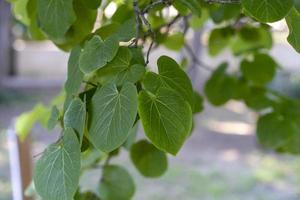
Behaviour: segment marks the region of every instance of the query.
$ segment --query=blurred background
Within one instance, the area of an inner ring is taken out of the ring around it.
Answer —
[[[137,189],[134,199],[141,200],[164,200],[168,199],[177,200],[284,200],[300,200],[300,157],[286,154],[276,154],[263,149],[256,143],[255,132],[256,114],[250,111],[240,102],[232,101],[220,108],[215,108],[206,103],[204,111],[195,117],[195,127],[192,135],[176,157],[169,156],[169,171],[160,179],[147,179],[138,174],[130,162],[126,151],[122,151],[120,157],[113,159],[111,163],[118,163],[128,168],[135,180]],[[0,0],[0,200],[22,200],[20,191],[25,189],[30,182],[33,163],[37,160],[36,155],[40,154],[47,145],[55,141],[59,132],[58,128],[50,132],[43,129],[39,126],[35,126],[26,142],[21,144],[14,134],[14,119],[23,112],[32,109],[36,103],[42,103],[46,105],[59,93],[66,78],[67,69],[68,53],[63,52],[48,41],[35,42],[30,40],[26,35],[25,27],[14,19],[11,15],[9,4],[5,0]],[[282,67],[271,86],[284,93],[291,96],[300,97],[300,56],[286,43],[287,29],[283,22],[272,24],[275,44],[271,52],[275,59]],[[238,61],[231,56],[229,51],[225,51],[217,58],[209,57],[206,46],[209,31],[213,25],[208,23],[200,31],[190,31],[187,38],[198,58],[213,67],[224,61],[229,61],[233,68],[238,66]],[[211,73],[196,66],[190,66],[187,70],[197,91],[202,92],[204,83]],[[94,188],[99,180],[100,170],[91,170],[83,176],[80,182],[87,189]],[[155,67],[155,59],[161,55],[169,55],[179,60],[188,52],[175,53],[163,48],[159,48],[153,52],[150,58],[150,66]]]

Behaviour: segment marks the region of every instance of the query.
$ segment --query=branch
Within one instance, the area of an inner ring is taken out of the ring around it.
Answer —
[[[214,70],[208,65],[204,63],[198,59],[197,54],[196,56],[192,49],[188,44],[185,44],[185,48],[188,52],[192,58],[193,62],[204,69],[211,72],[212,71]]]

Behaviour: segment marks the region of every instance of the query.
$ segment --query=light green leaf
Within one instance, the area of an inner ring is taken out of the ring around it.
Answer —
[[[140,92],[138,99],[139,104],[138,107],[139,113],[146,135],[157,148],[163,151],[176,155],[179,150],[185,141],[191,130],[192,124],[192,111],[190,105],[180,96],[173,90],[168,88],[160,87],[155,94],[145,91]]]
[[[58,39],[64,36],[64,35],[70,27],[75,21],[76,17],[75,13],[73,9],[73,0],[38,0],[38,16],[41,28],[44,31],[48,34],[50,38],[57,39]]]
[[[142,140],[136,143],[131,147],[130,156],[133,163],[140,173],[146,177],[158,177],[163,175],[167,169],[168,165],[167,157],[165,153],[159,150],[154,146],[146,140]]]
[[[288,142],[295,133],[294,132],[296,131],[295,127],[292,122],[286,119],[282,116],[278,114],[274,113],[270,113],[259,118],[258,122],[257,123],[257,135],[259,140],[262,145],[268,148],[275,149],[282,147]]]
[[[84,133],[86,117],[86,107],[85,103],[81,101],[81,99],[77,97],[72,100],[69,106],[64,115],[64,124],[65,128],[73,128],[74,130],[78,136],[80,145],[82,144],[82,141]]]
[[[285,17],[289,12],[293,6],[294,4],[294,0],[241,0],[242,5],[246,12],[246,14],[249,14],[259,21],[264,23],[269,22],[273,22],[278,21]]]
[[[185,40],[184,35],[181,33],[173,33],[175,34],[168,35],[166,39],[165,39],[163,43],[165,47],[166,47],[171,50],[178,51],[184,46]]]
[[[210,55],[215,56],[222,52],[230,43],[230,42],[234,35],[235,34],[233,29],[230,27],[226,27],[224,28],[218,28],[213,30],[210,35],[209,38],[208,48]]]
[[[194,91],[194,102],[193,113],[198,113],[202,112],[202,111],[204,108],[203,104],[204,100],[203,98],[198,92]]]
[[[161,56],[158,60],[157,64],[158,66],[159,74],[154,73],[152,72],[148,72],[145,77],[143,81],[143,83],[146,89],[147,90],[153,93],[157,93],[155,92],[161,87],[167,87],[174,90],[176,92],[186,100],[190,105],[192,109],[194,105],[194,94],[191,82],[189,78],[186,74],[180,67],[172,58],[165,56]]]
[[[92,99],[91,105],[92,109],[90,115],[90,119],[89,138],[95,147],[105,152],[110,152],[114,150],[123,144],[127,138],[130,130],[132,127],[136,118],[137,110],[137,93],[136,88],[133,84],[129,83],[124,84],[122,88],[119,91],[115,84],[109,83],[102,87],[97,90]]]
[[[300,14],[297,10],[293,8],[289,14],[286,18],[286,21],[288,25],[290,33],[287,39],[289,43],[293,46],[296,51],[300,53]]]
[[[25,139],[33,127],[37,122],[41,123],[42,125],[47,127],[48,120],[50,116],[50,110],[42,104],[38,104],[32,109],[34,110],[24,113],[17,118],[15,124],[15,128],[16,132],[22,142]]]
[[[100,37],[96,35],[91,40],[87,41],[81,54],[79,60],[80,69],[85,73],[87,74],[93,72],[102,67],[103,67],[115,57],[117,53],[119,46],[117,38],[113,37],[109,37],[104,42]]]
[[[37,161],[34,172],[34,181],[37,192],[41,196],[43,200],[69,200],[73,199],[73,197],[78,187],[80,172],[80,149],[78,140],[75,133],[72,129],[66,129],[64,132],[62,140],[61,140],[56,143],[51,145],[46,149],[41,158]]]
[[[102,178],[100,183],[98,192],[101,199],[102,200],[131,200],[135,192],[135,187],[134,182],[132,178],[128,172],[123,168],[119,166],[113,165],[108,165],[103,168]]]
[[[276,71],[277,65],[276,63],[269,55],[265,54],[256,54],[254,55],[254,59],[253,61],[243,60],[241,63],[241,70],[245,78],[250,81],[254,84],[259,85],[264,85],[268,83],[274,78]]]
[[[51,110],[51,114],[49,119],[48,122],[48,129],[50,130],[54,129],[57,124],[59,121],[60,117],[60,113],[57,107],[58,106],[53,106]]]
[[[29,13],[27,11],[27,7],[29,0],[17,0],[13,2],[12,1],[13,8],[13,12],[17,20],[21,21],[24,25],[28,26],[30,24],[30,20]]]

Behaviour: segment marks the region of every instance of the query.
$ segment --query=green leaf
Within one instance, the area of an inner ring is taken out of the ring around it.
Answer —
[[[184,46],[185,40],[184,35],[181,33],[175,33],[171,35],[169,35],[167,36],[163,43],[165,47],[166,47],[171,50],[178,51]]]
[[[37,104],[31,111],[21,114],[16,120],[15,124],[15,128],[16,132],[22,142],[25,139],[35,124],[38,122],[47,127],[48,120],[50,116],[50,110],[42,104]]]
[[[113,165],[108,165],[103,168],[102,178],[99,187],[99,197],[103,200],[131,200],[135,192],[135,187],[134,182],[132,178],[128,172],[123,168],[119,166]]]
[[[298,12],[300,12],[300,0],[294,0],[295,4],[296,5],[294,5]]]
[[[92,99],[91,105],[92,109],[90,112],[91,115],[89,119],[90,121],[89,138],[95,147],[105,152],[110,152],[114,150],[123,144],[127,138],[130,130],[132,127],[136,118],[137,110],[137,94],[136,87],[131,83],[126,83],[119,91],[115,84],[109,83],[98,89]]]
[[[274,104],[275,103],[272,97],[269,93],[265,88],[255,87],[251,87],[249,90],[247,95],[245,97],[244,95],[244,100],[247,106],[252,109],[258,111],[268,108],[272,108],[272,107]]]
[[[82,141],[84,133],[85,128],[86,114],[86,107],[85,103],[81,101],[81,99],[77,97],[72,100],[69,106],[64,115],[64,124],[65,128],[73,128],[76,133],[78,135],[80,146],[82,143]]]
[[[219,23],[223,22],[227,20],[234,20],[239,17],[239,16],[241,13],[241,5],[239,4],[221,4],[223,5],[218,5],[210,6],[210,15],[212,19],[215,23]]]
[[[189,78],[186,74],[180,67],[172,58],[166,56],[162,56],[158,59],[157,63],[159,72],[159,74],[157,74],[152,72],[148,72],[145,77],[143,81],[143,83],[146,89],[147,90],[153,93],[157,93],[155,92],[161,87],[166,87],[172,89],[185,99],[190,105],[192,109],[194,105],[194,94],[191,82]]]
[[[239,31],[235,38],[232,39],[232,43],[231,48],[234,54],[238,54],[251,52],[258,49],[271,49],[273,42],[272,34],[271,33],[269,27],[261,25],[261,27],[257,27],[245,26]]]
[[[85,0],[83,1],[88,8],[93,9],[97,9],[101,4],[102,0]]]
[[[37,0],[29,0],[27,5],[27,9],[28,15],[30,19],[30,24],[28,27],[29,34],[32,39],[37,40],[41,40],[45,39],[45,35],[39,27],[37,5]]]
[[[135,83],[141,79],[145,73],[146,71],[144,66],[139,64],[134,64],[136,65],[132,65],[126,68],[117,74],[114,80],[113,80],[118,86],[121,85],[122,85],[127,82]]]
[[[219,106],[224,104],[232,98],[233,98],[235,89],[236,83],[235,79],[226,74],[226,70],[228,66],[227,63],[222,63],[215,71],[211,76],[209,80],[206,83],[204,91],[210,103],[211,103],[216,106]]]
[[[27,11],[27,7],[29,0],[17,0],[13,2],[12,1],[13,10],[14,16],[15,14],[16,19],[23,23],[24,25],[28,26],[30,24],[30,20],[29,13]]]
[[[59,121],[60,117],[60,113],[57,107],[58,106],[53,106],[51,110],[51,114],[49,119],[48,122],[48,129],[50,130],[54,129],[57,124]]]
[[[46,32],[48,36],[54,39],[58,39],[64,36],[64,35],[70,27],[75,21],[76,17],[75,13],[73,9],[73,0],[38,0],[38,16],[40,24],[42,30]]]
[[[71,52],[68,63],[68,69],[67,80],[64,86],[66,91],[67,95],[76,95],[78,91],[80,88],[84,75],[80,70],[79,65],[79,58],[81,50],[80,46],[75,46]]]
[[[193,113],[196,114],[194,113],[199,113],[203,111],[204,107],[203,104],[204,100],[203,98],[198,92],[194,91],[194,102]]]
[[[289,34],[288,39],[287,37],[288,42],[292,45],[297,52],[300,53],[300,14],[297,10],[293,8],[289,14],[286,18],[287,25],[288,25],[290,33]]]
[[[259,140],[262,145],[268,148],[275,149],[279,148],[285,145],[291,138],[296,130],[292,122],[286,119],[282,116],[276,113],[270,113],[259,118],[258,122],[257,123],[257,135]]]
[[[138,107],[139,113],[146,135],[157,148],[163,151],[176,155],[179,150],[183,144],[189,134],[191,130],[192,124],[192,111],[190,105],[179,96],[174,90],[168,88],[160,87],[155,94],[145,91],[140,92],[138,99],[139,104]]]
[[[96,21],[97,15],[97,10],[92,10],[85,6],[85,2],[88,0],[73,0],[74,1],[73,3],[74,11],[76,15],[76,20],[68,30],[64,36],[63,38],[59,38],[59,40],[54,40],[55,44],[60,48],[64,50],[68,50],[73,48],[76,45],[80,44],[92,31],[94,27]]]
[[[245,0],[241,0],[242,5],[246,12],[246,14],[249,14],[259,21],[264,23],[269,22],[273,22],[278,21],[285,17],[289,12],[293,6],[294,4],[294,0]]]
[[[264,85],[270,82],[274,77],[276,73],[277,64],[269,55],[265,54],[256,54],[254,55],[254,59],[253,61],[243,60],[241,63],[241,70],[245,78],[253,83],[253,84],[258,85]]]
[[[131,148],[130,155],[131,159],[135,166],[142,175],[146,177],[158,177],[163,175],[167,169],[168,165],[167,157],[165,153],[159,150],[154,146],[146,140],[141,140],[133,145]]]
[[[62,140],[56,143],[51,145],[46,149],[41,158],[37,161],[34,172],[34,181],[37,192],[41,196],[43,200],[68,200],[72,199],[78,187],[80,172],[80,149],[78,140],[75,133],[72,129],[65,129]]]
[[[129,133],[128,137],[123,145],[127,150],[130,150],[131,147],[135,141],[138,133],[138,126],[139,128],[138,124],[140,123],[136,123],[131,129]]]
[[[201,7],[200,2],[196,0],[175,0],[175,4],[176,3],[183,6],[187,7],[188,9],[192,11],[192,13],[200,17],[201,15],[201,9],[202,11]]]
[[[119,47],[118,42],[118,40],[114,37],[107,38],[104,42],[100,37],[96,35],[91,40],[87,41],[81,54],[79,60],[80,69],[85,73],[87,74],[95,71],[100,68],[104,66],[113,59],[116,55]]]
[[[210,55],[215,56],[222,52],[230,43],[230,42],[234,35],[234,30],[230,27],[227,27],[223,28],[218,28],[213,30],[210,35],[209,38],[208,48]]]

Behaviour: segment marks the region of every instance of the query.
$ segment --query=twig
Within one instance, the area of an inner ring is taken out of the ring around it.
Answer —
[[[146,59],[145,65],[146,67],[149,63],[149,59],[152,48],[154,44],[154,41],[152,40],[148,49]]]
[[[212,3],[227,4],[240,4],[240,0],[205,0],[206,3]]]

